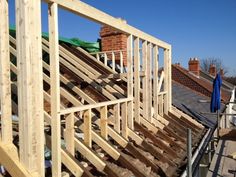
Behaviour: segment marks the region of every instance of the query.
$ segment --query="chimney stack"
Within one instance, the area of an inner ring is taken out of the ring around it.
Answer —
[[[101,43],[101,50],[105,52],[105,51],[120,50],[127,50],[127,35],[120,31],[109,26],[105,25],[103,26],[102,26],[100,31]],[[126,66],[127,66],[127,53],[125,52],[123,52],[123,65]],[[115,53],[116,64],[117,63],[119,64],[120,55],[119,53]],[[127,23],[126,21],[120,18],[117,18],[122,21],[120,22]],[[111,54],[108,54],[108,58],[112,59],[111,58]]]
[[[189,63],[189,71],[197,76],[201,75],[200,74],[200,63],[198,59],[196,58],[190,58],[188,65]]]
[[[224,77],[224,71],[221,67],[220,72],[221,77]]]
[[[215,77],[217,72],[216,71],[216,66],[214,64],[210,64],[209,73],[211,75]]]

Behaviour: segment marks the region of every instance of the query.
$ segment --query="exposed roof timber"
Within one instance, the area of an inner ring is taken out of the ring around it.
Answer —
[[[109,15],[81,1],[73,0],[43,0],[49,3],[56,3],[62,8],[79,15],[89,19],[98,23],[107,25],[117,29],[125,33],[133,35],[140,38],[140,39],[145,40],[159,46],[159,47],[169,49],[171,48],[171,45],[152,36],[127,24],[126,24],[120,20]]]

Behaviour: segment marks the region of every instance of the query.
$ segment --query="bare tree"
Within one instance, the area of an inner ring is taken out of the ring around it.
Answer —
[[[222,68],[224,72],[224,76],[227,72],[228,74],[228,69],[222,64],[222,60],[220,58],[208,57],[210,58],[201,59],[200,64],[201,62],[200,66],[202,71],[209,72],[210,65],[212,65],[212,64],[216,66],[216,71],[219,72]]]

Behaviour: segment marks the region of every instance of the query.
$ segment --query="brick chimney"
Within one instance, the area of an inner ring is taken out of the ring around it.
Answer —
[[[221,67],[220,72],[220,74],[223,79],[224,76],[224,71]]]
[[[103,26],[102,26],[100,31],[101,43],[101,50],[104,51],[121,50],[127,50],[127,35],[118,30],[106,25],[105,25]],[[127,53],[125,52],[123,52],[123,65],[126,66],[127,66]],[[117,63],[119,64],[120,55],[119,53],[115,53],[116,64]],[[120,19],[118,19],[125,23],[128,23],[124,20]],[[111,54],[108,54],[108,58],[111,59]]]
[[[216,75],[216,66],[214,64],[210,64],[209,73],[211,75],[215,77]]]
[[[200,63],[198,59],[196,58],[190,58],[189,62],[188,63],[189,67],[189,71],[197,76],[201,75],[200,74]]]

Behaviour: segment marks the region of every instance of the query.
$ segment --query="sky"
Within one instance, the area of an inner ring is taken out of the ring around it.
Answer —
[[[179,62],[182,66],[187,67],[188,63],[190,57],[196,57],[200,59],[210,58],[212,57],[221,59],[223,64],[229,72],[229,75],[236,75],[236,0],[142,0],[82,0],[86,3],[115,17],[120,17],[126,20],[129,24],[166,42],[172,45],[172,62],[175,63]],[[64,10],[59,10],[59,35],[66,37],[77,37],[83,40],[94,42],[99,38],[99,33],[100,25],[82,18],[76,15],[71,14]],[[47,22],[47,6],[43,2],[42,7],[42,30],[46,33],[48,29]],[[10,23],[15,24],[14,11],[14,1],[10,1]]]

